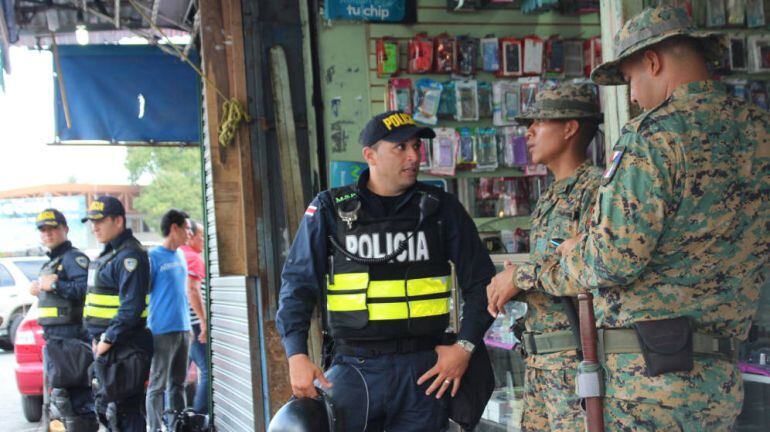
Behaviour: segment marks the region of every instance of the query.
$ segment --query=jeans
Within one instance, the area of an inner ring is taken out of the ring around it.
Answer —
[[[187,367],[188,352],[191,334],[187,331],[153,335],[154,354],[153,354],[146,400],[147,422],[151,432],[160,431],[163,420],[165,392],[167,393],[169,403],[165,410],[182,411],[186,407],[184,390]]]
[[[209,382],[209,374],[207,358],[207,344],[198,342],[198,337],[201,331],[200,324],[196,324],[192,326],[194,335],[190,348],[190,361],[195,364],[198,370],[198,380],[193,405],[193,410],[199,414],[208,414]]]

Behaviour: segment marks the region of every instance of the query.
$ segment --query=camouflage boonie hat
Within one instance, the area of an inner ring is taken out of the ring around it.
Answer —
[[[558,88],[543,90],[537,93],[535,103],[525,112],[516,118],[517,123],[528,124],[535,120],[548,119],[579,119],[590,118],[600,121],[604,118],[600,108],[595,85],[589,84],[583,84],[563,83]]]
[[[697,30],[684,9],[670,6],[661,6],[654,8],[648,8],[625,23],[614,39],[614,60],[605,62],[596,67],[591,74],[591,80],[597,84],[606,86],[627,84],[619,70],[620,63],[637,52],[674,36],[687,36],[700,40],[705,59],[709,62],[721,60],[726,46],[726,39],[724,35],[716,33]]]

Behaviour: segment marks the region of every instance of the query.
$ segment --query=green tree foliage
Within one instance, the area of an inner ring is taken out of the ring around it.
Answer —
[[[150,181],[143,189],[139,197],[134,200],[134,208],[146,215],[145,222],[154,230],[159,231],[161,217],[168,209],[175,208],[186,211],[195,220],[201,220],[203,213],[201,169],[201,153],[199,148],[139,147],[129,147],[126,158],[125,165],[129,173],[129,180],[134,184],[149,177]]]

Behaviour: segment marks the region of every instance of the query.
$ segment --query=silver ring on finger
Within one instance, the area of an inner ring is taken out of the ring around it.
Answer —
[[[443,385],[451,385],[452,383],[452,379],[450,378],[443,380]]]

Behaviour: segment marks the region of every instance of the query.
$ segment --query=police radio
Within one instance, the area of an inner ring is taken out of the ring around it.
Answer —
[[[345,256],[355,262],[368,265],[375,264],[383,264],[395,258],[404,252],[408,246],[408,243],[419,230],[427,219],[432,216],[437,212],[440,202],[439,198],[427,192],[420,192],[421,196],[419,204],[420,215],[417,223],[411,234],[405,239],[401,241],[398,247],[392,252],[385,256],[377,258],[371,258],[361,257],[350,252],[346,248],[342,246],[334,235],[329,236],[330,243]],[[349,211],[338,209],[338,215],[350,228],[357,219],[361,204],[359,200],[353,209]]]

